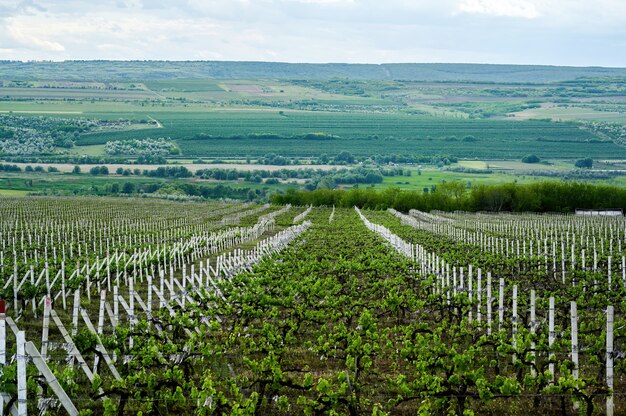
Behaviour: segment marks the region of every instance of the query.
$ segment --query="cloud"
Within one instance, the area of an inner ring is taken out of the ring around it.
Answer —
[[[15,44],[27,49],[34,50],[32,51],[42,50],[46,52],[61,52],[65,51],[65,47],[58,42],[47,39],[45,33],[38,33],[38,28],[30,27],[10,22],[8,28],[8,34]]]
[[[288,0],[289,2],[296,3],[312,4],[331,5],[340,5],[351,4],[349,5],[355,4],[355,0]]]
[[[529,19],[534,19],[540,16],[537,9],[533,3],[523,0],[464,0],[459,6],[459,10],[466,13],[508,17],[519,17]]]
[[[169,59],[270,60],[294,62],[472,62],[626,66],[626,56],[614,52],[622,49],[626,38],[626,11],[621,0],[441,0],[281,0],[100,0],[96,2],[81,0],[0,0],[0,59]]]

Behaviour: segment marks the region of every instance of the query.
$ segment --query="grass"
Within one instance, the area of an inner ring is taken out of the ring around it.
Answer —
[[[104,150],[105,146],[104,144],[100,145],[90,145],[86,146],[74,147],[68,150],[69,154],[77,155],[94,156],[101,156],[105,154]]]
[[[478,174],[422,169],[420,176],[415,169],[412,173],[412,176],[394,176],[384,177],[383,183],[374,187],[380,188],[419,189],[430,188],[439,185],[444,182],[459,181],[464,183],[473,185],[482,184],[495,184],[512,182],[527,183],[546,180],[545,178],[527,175],[523,176],[514,176],[510,174],[503,173],[483,174]]]
[[[526,110],[520,112],[514,113],[515,117],[512,119],[519,119],[523,120],[531,118],[547,118],[558,121],[567,121],[580,120],[606,122],[619,123],[626,123],[626,111],[599,111],[592,108],[585,108],[572,106],[564,107],[555,107],[551,106],[536,109]]]
[[[224,88],[220,86],[218,82],[209,80],[187,79],[165,79],[163,80],[151,80],[144,83],[147,88],[161,92],[170,91],[183,91],[194,92],[217,91],[224,91]]]
[[[488,169],[494,171],[506,171],[510,172],[535,170],[548,171],[557,171],[570,170],[575,168],[574,161],[553,159],[544,163],[531,164],[518,161],[488,160],[460,160],[456,166],[473,169],[480,169],[484,170]]]
[[[131,182],[136,185],[162,184],[181,183],[186,182],[201,185],[214,186],[221,184],[237,189],[268,190],[286,190],[295,186],[287,183],[282,183],[271,185],[239,181],[213,181],[194,179],[176,179],[154,178],[139,176],[120,176],[116,175],[96,176],[84,173],[78,175],[58,173],[0,173],[0,189],[9,192],[16,192],[21,195],[34,192],[53,193],[96,193],[104,190],[114,184],[118,184],[121,188],[125,182]]]
[[[65,100],[136,100],[151,99],[158,98],[151,91],[137,90],[121,90],[89,88],[10,88],[3,88],[0,92],[0,97],[4,98],[19,99]]]
[[[0,196],[23,196],[28,194],[29,193],[28,191],[20,190],[4,189],[0,189]]]

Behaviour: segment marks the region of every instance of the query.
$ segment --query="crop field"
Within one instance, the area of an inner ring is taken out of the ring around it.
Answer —
[[[179,143],[182,158],[212,157],[227,158],[255,157],[274,152],[287,157],[318,157],[322,154],[336,154],[344,150],[359,156],[402,154],[429,156],[447,155],[464,159],[518,161],[530,152],[544,159],[574,159],[586,157],[597,159],[617,159],[626,157],[626,151],[616,138],[601,136],[582,129],[577,122],[587,120],[621,123],[625,109],[623,99],[626,95],[622,83],[608,78],[548,83],[510,83],[452,82],[339,79],[220,79],[179,78],[151,79],[132,82],[28,81],[4,81],[0,111],[23,115],[61,115],[68,118],[157,120],[163,128],[127,129],[122,131],[79,134],[70,153],[94,155],[92,145],[104,145],[107,141],[168,137]],[[301,140],[297,136],[318,133],[337,136],[332,140],[317,141]],[[262,140],[249,135],[277,135],[279,140]],[[563,120],[568,122],[537,121],[532,118]],[[567,107],[558,101],[568,101]]]
[[[82,136],[77,145],[102,144],[112,140],[160,136],[176,138],[184,156],[257,156],[274,152],[286,156],[318,156],[323,153],[336,154],[343,150],[359,155],[394,154],[449,155],[459,157],[478,157],[500,159],[518,159],[529,153],[529,149],[539,147],[542,157],[574,158],[583,156],[598,157],[606,156],[619,157],[626,156],[626,149],[607,139],[600,139],[573,124],[530,121],[519,123],[491,120],[471,120],[448,118],[443,121],[435,117],[394,114],[379,114],[290,111],[265,111],[243,110],[235,111],[180,112],[174,113],[153,111],[149,114],[163,124],[162,130],[148,129],[137,132],[96,133]],[[291,137],[309,133],[322,133],[338,136],[329,140],[304,140]],[[279,139],[249,138],[245,135],[265,134],[285,136]],[[195,135],[208,135],[213,137],[207,138]]]
[[[316,157],[323,153],[336,154],[343,150],[364,156],[396,154],[447,155],[464,158],[499,159],[519,160],[535,147],[542,158],[626,158],[626,149],[605,138],[599,138],[571,123],[551,123],[539,121],[516,122],[496,120],[474,120],[449,117],[441,118],[433,116],[378,113],[353,113],[257,109],[244,109],[186,108],[182,107],[166,108],[154,105],[143,107],[132,104],[118,104],[102,102],[93,104],[68,103],[56,106],[51,104],[12,105],[13,111],[42,113],[47,111],[81,112],[67,116],[115,120],[120,118],[143,120],[148,116],[159,121],[164,128],[144,128],[139,131],[133,130],[84,134],[77,139],[78,152],[81,146],[104,144],[108,141],[154,137],[170,137],[178,142],[184,157],[231,157],[260,156],[270,153],[298,157]],[[312,133],[321,133],[338,136],[330,140],[316,141],[299,139],[294,136]],[[259,134],[280,135],[281,139],[267,140],[245,137]]]
[[[24,100],[24,99],[35,100],[39,99],[44,100],[134,100],[156,99],[160,98],[151,91],[137,90],[92,89],[82,88],[21,88],[3,87],[0,91],[0,98]]]
[[[184,79],[170,80],[153,80],[145,82],[145,86],[150,89],[158,92],[175,91],[199,92],[212,91],[225,91],[218,82],[207,80],[182,80]]]
[[[261,414],[268,415],[321,414],[432,415],[621,414],[626,410],[625,359],[626,223],[623,217],[576,217],[571,215],[427,213],[220,203],[180,203],[144,200],[0,197],[0,282],[2,289],[0,336],[1,396],[5,410],[51,414]]]
[[[513,119],[517,119],[524,120],[532,118],[540,119],[547,118],[559,121],[583,120],[598,121],[620,123],[626,123],[626,111],[600,111],[593,108],[571,107],[554,107],[545,107],[529,110],[524,110],[513,114]]]
[[[187,185],[194,187],[199,186],[205,188],[205,193],[210,191],[219,193],[221,187],[226,186],[232,190],[231,195],[213,195],[217,198],[232,197],[238,199],[245,199],[247,190],[257,190],[262,193],[259,199],[268,191],[284,190],[295,187],[292,183],[284,183],[268,185],[263,183],[254,183],[234,180],[228,181],[207,180],[195,179],[184,180],[115,175],[108,176],[78,175],[53,173],[49,174],[41,174],[23,173],[19,174],[3,173],[0,177],[0,189],[10,194],[14,193],[20,195],[28,194],[39,195],[112,195],[122,191],[125,185],[130,186],[134,193],[148,197],[151,192],[152,197],[159,196],[163,198],[167,197],[166,189],[156,193],[155,191],[168,186]],[[118,192],[112,192],[115,188]]]
[[[149,116],[162,122],[163,128],[146,128],[139,131],[132,130],[81,135],[77,142],[79,147],[105,143],[112,140],[139,139],[150,137],[170,137],[177,140],[185,157],[261,156],[267,153],[278,153],[285,156],[318,156],[323,153],[335,154],[343,150],[349,151],[356,155],[397,154],[446,155],[470,158],[518,160],[535,147],[543,158],[574,158],[586,156],[601,158],[625,158],[626,150],[605,138],[599,138],[571,123],[551,123],[539,121],[516,122],[497,120],[479,120],[390,113],[353,113],[257,109],[231,109],[172,107],[164,107],[154,104],[143,107],[133,104],[97,102],[93,104],[64,103],[58,106],[51,103],[35,104],[14,103],[10,106],[0,104],[0,110],[11,107],[16,111],[56,111],[81,112],[71,116],[114,120],[121,118],[140,120]],[[317,141],[296,139],[291,137],[310,133],[324,133],[338,136],[332,140]],[[267,140],[244,137],[256,134],[271,134],[285,136],[278,140]],[[197,135],[208,135],[214,137],[194,139]]]
[[[136,185],[144,185],[162,182],[154,179],[130,177],[132,178],[119,178],[97,177],[84,175],[82,176],[71,175],[49,174],[40,175],[23,173],[25,174],[4,174],[0,175],[0,188],[23,192],[35,193],[49,191],[63,193],[79,192],[83,190],[95,187],[102,187],[116,183],[132,182]]]
[[[401,189],[420,189],[436,187],[441,184],[452,181],[459,181],[469,187],[482,184],[490,184],[509,183],[514,179],[519,184],[544,181],[545,178],[529,175],[514,175],[503,173],[484,174],[456,172],[437,170],[423,169],[419,175],[413,170],[411,177],[401,176],[389,176],[384,178],[383,183],[376,187],[391,187]]]
[[[623,128],[626,109],[626,89],[618,70],[599,73],[592,68],[517,67],[513,79],[503,71],[510,67],[472,66],[388,66],[381,79],[381,67],[357,66],[286,66],[258,63],[162,63],[137,73],[152,64],[108,62],[36,65],[1,62],[0,67],[0,155],[2,164],[37,167],[61,166],[64,173],[80,164],[84,173],[96,165],[135,170],[138,166],[175,164],[195,170],[205,163],[246,162],[245,170],[256,169],[254,163],[297,166],[304,161],[332,165],[347,163],[352,167],[400,168],[414,173],[410,177],[404,171],[367,186],[423,190],[446,181],[461,180],[468,188],[475,184],[526,183],[548,178],[626,185],[624,166],[616,162],[626,159],[626,132]],[[16,192],[53,193],[93,194],[101,195],[130,182],[138,184],[137,193],[147,190],[148,182],[121,178],[79,178],[53,174],[3,173],[0,189]],[[266,192],[250,198],[260,201],[273,191],[300,188],[359,186],[353,181],[287,180],[264,187],[247,179],[250,190]],[[181,191],[173,184],[162,192],[187,193],[195,178],[172,181],[188,187]],[[581,169],[575,163],[590,159],[592,168]],[[533,154],[540,163],[521,163],[522,159]],[[426,177],[415,174],[419,165],[431,172]],[[347,161],[334,159],[348,151]],[[237,179],[232,185],[242,190],[244,185]],[[67,68],[61,77],[55,68]],[[309,76],[315,70],[322,71],[316,77]],[[85,79],[87,73],[100,75]],[[168,145],[151,147],[163,141]],[[616,78],[604,77],[613,72]]]

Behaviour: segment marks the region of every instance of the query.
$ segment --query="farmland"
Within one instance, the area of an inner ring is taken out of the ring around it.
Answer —
[[[323,153],[336,154],[343,150],[362,156],[381,154],[399,154],[448,155],[467,158],[518,159],[528,153],[528,149],[540,143],[542,154],[546,157],[575,158],[585,154],[594,157],[605,157],[612,154],[616,157],[626,157],[626,151],[610,141],[599,139],[573,125],[529,121],[519,124],[503,121],[491,121],[452,119],[444,121],[429,117],[408,115],[352,114],[314,112],[212,111],[203,113],[180,113],[174,118],[165,113],[153,112],[152,116],[160,120],[164,127],[157,132],[153,130],[89,134],[79,140],[78,144],[101,144],[111,140],[152,137],[156,134],[177,138],[184,154],[190,157],[233,157],[250,156],[255,157],[274,152],[285,156],[306,157],[316,156]],[[318,141],[305,141],[291,137],[299,135],[319,132],[332,135],[337,139]],[[257,133],[282,136],[278,139],[268,140],[245,137]],[[199,133],[211,136],[195,138]],[[463,140],[470,135],[474,140]]]
[[[539,68],[513,76],[496,70],[486,81],[486,68],[460,65],[453,69],[475,80],[449,79],[451,67],[389,67],[405,79],[386,79],[370,67],[342,68],[350,78],[293,78],[292,66],[273,77],[256,77],[259,65],[232,66],[237,76],[198,77],[208,68],[197,64],[161,66],[172,72],[165,77],[149,73],[133,78],[142,64],[112,65],[111,79],[102,78],[102,63],[67,67],[67,77],[42,77],[36,64],[10,76],[12,64],[0,63],[0,282],[6,313],[0,316],[0,381],[3,410],[75,415],[176,414],[436,414],[609,414],[626,412],[623,356],[626,235],[624,218],[580,218],[567,214],[575,208],[626,207],[626,129],[621,120],[626,94],[619,78],[572,79],[572,69]],[[518,214],[487,214],[483,211],[514,211]],[[541,216],[522,211],[562,212]],[[316,67],[335,74],[339,67]],[[100,78],[84,79],[93,70]]]
[[[102,195],[104,189],[115,190],[132,181],[142,193],[147,182],[133,172],[172,165],[183,166],[193,173],[208,164],[231,170],[260,170],[275,165],[298,169],[313,165],[361,167],[378,171],[390,166],[402,168],[404,172],[367,185],[408,189],[430,189],[445,182],[458,180],[468,184],[539,181],[547,177],[563,180],[606,181],[622,187],[626,146],[623,114],[626,109],[626,92],[620,70],[602,70],[591,68],[523,67],[493,66],[467,65],[398,65],[385,67],[384,77],[375,66],[302,66],[253,63],[174,63],[152,64],[152,70],[138,73],[150,63],[90,62],[21,64],[0,62],[0,159],[4,163],[67,173],[78,165],[84,174],[98,166],[107,166],[112,176],[108,179],[68,177],[40,171],[34,178],[29,172],[2,174],[2,189],[21,192],[65,194],[72,191]],[[360,182],[322,181],[321,177],[291,182],[285,176],[255,197],[259,200],[297,185],[301,188],[355,186]],[[575,164],[582,159],[591,159],[592,168],[580,169]],[[175,182],[186,186],[198,178],[178,178]],[[534,164],[520,162],[529,155],[536,156]],[[239,189],[243,184],[221,177]],[[116,176],[119,168],[131,174]],[[258,182],[247,187],[257,191]]]
[[[517,123],[505,120],[483,120],[391,113],[302,111],[237,108],[232,109],[175,107],[166,110],[156,105],[143,107],[132,104],[114,104],[110,103],[82,104],[53,103],[29,104],[0,102],[0,109],[13,109],[23,116],[31,109],[36,114],[43,114],[47,111],[65,111],[67,117],[114,120],[121,118],[137,120],[157,119],[163,128],[146,128],[82,134],[76,141],[77,148],[119,140],[169,137],[176,140],[184,157],[258,157],[268,153],[277,153],[285,156],[304,157],[318,156],[323,153],[336,154],[343,150],[365,157],[378,154],[447,155],[463,158],[518,160],[534,147],[546,158],[577,158],[585,156],[596,158],[626,158],[626,151],[606,138],[600,138],[572,123],[560,123],[531,120]],[[325,141],[302,140],[298,136],[312,133],[321,133],[337,137]],[[275,140],[264,140],[254,135],[280,136]]]
[[[7,310],[0,317],[6,348],[0,348],[4,406],[60,414],[184,414],[437,414],[621,414],[626,409],[623,360],[626,228],[624,218],[577,217],[570,215],[436,213],[358,210],[353,208],[301,207],[222,203],[180,203],[144,200],[0,197],[0,279]]]

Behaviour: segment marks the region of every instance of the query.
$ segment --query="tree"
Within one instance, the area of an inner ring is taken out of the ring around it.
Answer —
[[[109,171],[107,167],[105,166],[95,166],[90,169],[90,174],[95,175],[108,175],[109,173]]]
[[[335,162],[344,162],[349,164],[354,163],[354,156],[349,152],[345,151],[341,151],[335,158]]]
[[[522,162],[525,163],[539,163],[541,159],[536,155],[535,154],[531,154],[526,156],[525,155],[522,159]]]
[[[575,167],[580,168],[586,168],[591,169],[593,166],[593,160],[590,158],[583,158],[585,159],[580,159],[575,162]]]
[[[126,194],[130,194],[134,192],[135,188],[135,184],[131,182],[126,182],[123,184],[122,191],[122,192]]]
[[[72,173],[75,174],[80,174],[81,172],[81,170],[80,166],[77,165],[73,168]]]
[[[329,177],[325,177],[320,180],[317,185],[316,189],[334,189],[336,188],[336,184],[334,180],[333,179]]]

